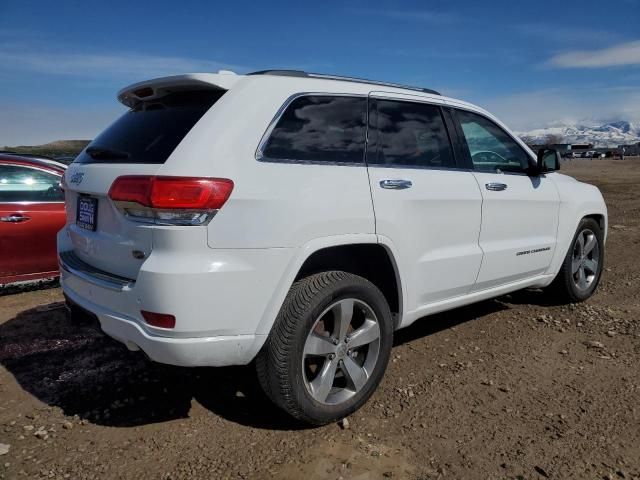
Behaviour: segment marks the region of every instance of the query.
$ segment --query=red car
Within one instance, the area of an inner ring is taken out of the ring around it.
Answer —
[[[17,155],[0,154],[0,284],[59,276],[56,249],[56,234],[65,224],[64,194],[61,185],[61,178],[66,168],[64,164],[47,159],[21,157]]]

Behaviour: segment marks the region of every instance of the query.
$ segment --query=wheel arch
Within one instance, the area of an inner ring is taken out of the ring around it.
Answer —
[[[394,316],[394,322],[397,327],[402,307],[401,283],[395,262],[391,253],[386,247],[378,243],[359,243],[327,247],[316,251],[309,256],[301,266],[295,280],[305,277],[312,274],[330,270],[340,270],[360,276],[368,280],[376,286],[384,295]]]
[[[608,220],[606,207],[602,208],[599,204],[578,210],[572,214],[568,211],[560,212],[560,220],[555,253],[550,266],[546,273],[553,274],[549,282],[557,275],[581,221],[586,218],[591,218],[598,222],[602,230],[604,242],[606,244],[608,224]]]
[[[269,333],[288,292],[295,281],[305,276],[322,271],[340,270],[355,274],[367,279],[379,288],[387,300],[394,318],[394,327],[398,328],[403,314],[404,296],[400,273],[392,248],[379,241],[375,234],[357,234],[322,238],[313,240],[298,250],[279,282],[278,287],[259,324],[256,333],[265,335]]]
[[[607,228],[606,217],[606,215],[602,213],[592,213],[590,214],[585,215],[580,219],[582,220],[583,219],[590,218],[595,220],[599,225],[603,233],[603,235],[606,239]]]

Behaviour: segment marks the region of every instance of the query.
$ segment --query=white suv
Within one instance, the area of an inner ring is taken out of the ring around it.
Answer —
[[[216,366],[246,364],[255,359],[259,378],[268,396],[291,415],[314,424],[326,423],[350,414],[365,402],[379,384],[389,358],[394,331],[428,315],[520,289],[546,287],[571,303],[589,298],[597,286],[602,269],[607,219],[606,206],[598,189],[558,173],[559,155],[554,150],[535,154],[492,115],[475,106],[422,88],[294,71],[264,71],[241,76],[227,72],[174,76],[138,83],[119,92],[118,99],[131,108],[78,156],[65,175],[67,225],[57,236],[62,286],[70,306],[92,313],[107,334],[156,361],[181,366]]]

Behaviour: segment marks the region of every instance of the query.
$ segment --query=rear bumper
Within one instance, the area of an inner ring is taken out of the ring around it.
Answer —
[[[70,289],[65,289],[65,295],[68,301],[95,316],[99,322],[101,328],[107,335],[120,342],[133,351],[141,350],[151,359],[156,362],[185,367],[243,365],[249,363],[255,356],[265,340],[259,335],[243,335],[185,338],[175,338],[154,336],[144,331],[135,320],[107,310],[82,298]]]
[[[59,253],[59,262],[60,270],[80,278],[88,283],[103,288],[118,292],[122,292],[130,290],[134,287],[136,281],[111,274],[100,270],[87,264],[81,260],[71,251],[64,251]]]
[[[118,277],[95,268],[82,261],[72,253],[73,248],[63,229],[58,236],[61,287],[70,301],[96,316],[104,332],[133,350],[143,350],[153,361],[182,366],[219,366],[247,364],[255,357],[266,339],[268,332],[260,331],[259,327],[266,317],[270,319],[273,293],[281,279],[292,253],[286,249],[203,249],[199,251],[186,250],[179,252],[156,248],[145,261],[135,280]],[[154,327],[146,323],[141,314],[141,310],[175,315],[177,325],[171,329]]]

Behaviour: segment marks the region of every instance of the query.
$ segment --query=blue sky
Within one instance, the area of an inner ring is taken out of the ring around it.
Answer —
[[[640,121],[640,0],[501,2],[458,1],[406,2],[266,2],[162,1],[44,1],[0,0],[0,145],[36,144],[57,139],[91,138],[125,110],[115,101],[115,92],[129,83],[166,74],[230,69],[240,73],[269,68],[289,68],[370,78],[431,87],[488,108],[516,130],[526,130],[561,122],[596,121],[616,119]]]

